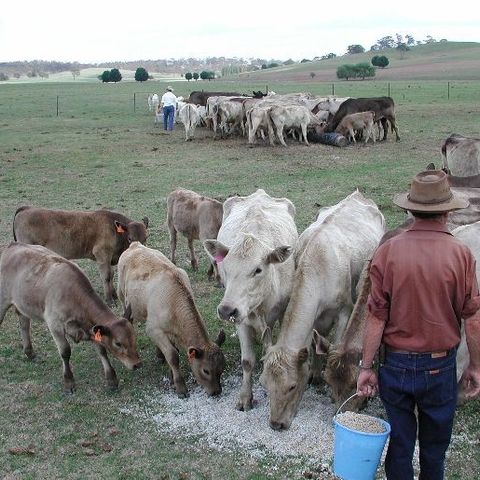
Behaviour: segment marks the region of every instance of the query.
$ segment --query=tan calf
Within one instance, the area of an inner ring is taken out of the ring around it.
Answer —
[[[174,263],[176,263],[175,255],[177,243],[177,232],[186,237],[188,241],[188,247],[190,251],[191,265],[194,271],[198,271],[198,261],[195,254],[194,241],[199,239],[202,242],[207,239],[216,239],[219,230],[222,223],[223,211],[223,204],[217,200],[203,196],[193,191],[181,188],[177,188],[169,194],[167,201],[167,221],[170,237],[170,260]],[[215,262],[212,260],[207,274],[209,279],[214,279]]]
[[[30,326],[31,319],[42,319],[46,322],[63,362],[64,393],[71,394],[75,391],[75,381],[70,365],[71,348],[66,336],[76,341],[92,341],[103,366],[108,387],[112,389],[118,388],[118,382],[115,371],[107,356],[107,349],[130,370],[142,366],[136,347],[136,332],[128,320],[116,316],[97,294],[86,276],[79,267],[44,247],[17,242],[11,244],[4,250],[0,259],[0,325],[8,309],[13,306],[18,312],[24,351],[29,358],[33,358],[35,354],[32,346]]]
[[[145,323],[147,334],[161,351],[171,369],[174,386],[178,396],[183,398],[188,396],[188,390],[180,370],[179,361],[179,352],[185,353],[197,382],[202,385],[208,395],[218,395],[222,392],[221,377],[226,365],[224,355],[220,347],[225,340],[225,333],[221,329],[216,342],[210,342],[205,325],[196,306],[188,276],[184,270],[178,268],[159,251],[144,246],[139,242],[133,242],[131,246],[123,253],[119,261],[118,272],[118,287],[119,295],[128,317]]]
[[[374,122],[375,124],[375,112],[371,111],[367,111],[365,112],[353,113],[343,117],[336,129],[335,132],[347,137],[349,137],[354,144],[356,143],[356,134],[362,134],[364,139],[365,145],[370,137],[375,144]]]

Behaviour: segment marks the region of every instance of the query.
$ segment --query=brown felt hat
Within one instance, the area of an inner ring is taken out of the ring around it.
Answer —
[[[396,205],[406,210],[413,212],[436,213],[442,213],[469,207],[469,200],[452,192],[448,183],[447,175],[442,170],[429,170],[420,173],[414,176],[408,193],[395,195],[393,200]]]

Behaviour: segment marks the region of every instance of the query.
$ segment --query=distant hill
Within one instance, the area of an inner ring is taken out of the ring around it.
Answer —
[[[375,79],[380,80],[460,80],[471,81],[480,80],[480,43],[439,41],[409,47],[410,50],[402,54],[394,49],[385,49],[377,51],[346,55],[330,59],[293,63],[276,67],[240,73],[223,77],[223,80],[254,82],[305,82],[314,78],[316,82],[329,82],[338,81],[336,74],[337,68],[342,65],[370,62],[374,55],[385,55],[390,63],[385,69],[377,68]],[[97,76],[107,69],[118,68],[122,74],[123,81],[133,81],[136,68],[143,67],[156,79],[180,79],[183,74],[189,72],[214,71],[218,76],[225,65],[230,65],[239,62],[239,66],[244,65],[243,59],[213,58],[203,60],[193,59],[168,60],[143,60],[90,65],[77,63],[45,62],[41,61],[0,63],[0,80],[6,76],[13,82],[19,76],[19,80],[75,81],[84,82],[98,81]],[[73,77],[71,71],[79,71],[80,75]],[[259,64],[262,59],[248,59]],[[32,70],[36,74],[31,78]]]
[[[401,56],[395,49],[386,49],[379,51],[346,55],[330,59],[301,63],[297,63],[287,66],[282,66],[238,75],[238,78],[246,78],[250,81],[272,82],[277,81],[293,82],[306,81],[314,74],[315,81],[337,81],[336,71],[339,66],[346,64],[354,64],[364,62],[370,62],[374,55],[385,55],[389,60],[389,64],[385,69],[377,68],[375,79],[380,80],[465,80],[480,80],[480,43],[472,42],[451,42],[443,41],[413,46]]]

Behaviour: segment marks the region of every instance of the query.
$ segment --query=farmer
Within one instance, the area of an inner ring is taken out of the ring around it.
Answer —
[[[371,290],[368,300],[368,316],[356,392],[361,396],[373,396],[378,389],[391,426],[391,434],[385,462],[387,479],[409,480],[414,478],[412,462],[418,427],[420,473],[419,480],[439,480],[444,478],[445,455],[451,439],[457,396],[456,361],[456,349],[460,341],[460,326],[463,319],[470,358],[470,362],[460,379],[467,397],[476,396],[480,391],[480,298],[476,275],[476,261],[469,249],[446,229],[447,212],[468,207],[468,201],[451,193],[445,172],[431,170],[415,175],[409,193],[396,195],[393,203],[414,215],[414,222],[410,229],[382,244],[373,255],[370,272]],[[373,363],[374,357],[382,342],[385,348],[385,359],[381,358],[378,379]]]
[[[175,114],[175,110],[177,102],[177,97],[174,95],[172,86],[168,86],[166,90],[161,99],[160,105],[163,110],[164,118],[164,131],[171,132],[173,129]]]

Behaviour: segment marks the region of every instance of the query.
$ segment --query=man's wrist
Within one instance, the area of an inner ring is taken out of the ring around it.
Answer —
[[[373,361],[370,365],[365,365],[363,361],[364,360],[360,360],[359,365],[358,365],[361,370],[372,370],[374,367]]]

